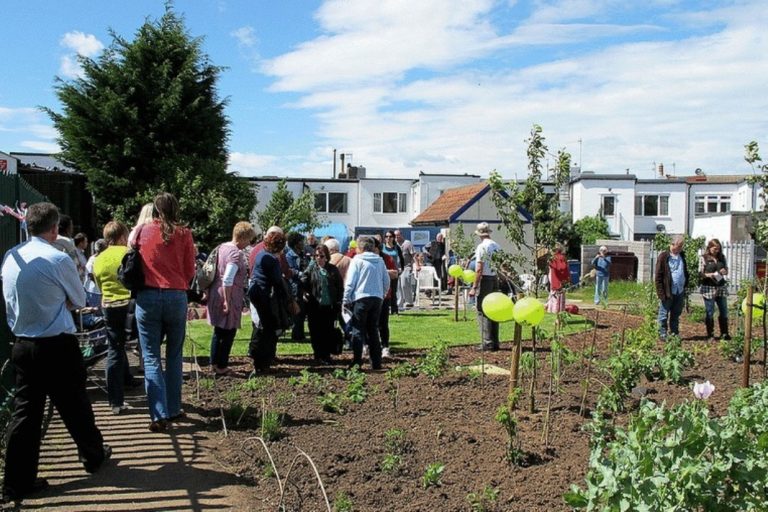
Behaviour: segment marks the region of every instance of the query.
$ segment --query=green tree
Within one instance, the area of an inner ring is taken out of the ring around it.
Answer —
[[[114,217],[131,222],[144,202],[160,191],[169,191],[179,197],[182,218],[190,224],[200,245],[209,247],[228,236],[235,221],[249,218],[255,202],[255,196],[246,181],[227,171],[227,156],[228,121],[224,114],[225,100],[219,99],[216,86],[222,68],[212,65],[201,48],[203,40],[189,35],[181,18],[168,6],[164,15],[157,21],[148,20],[140,27],[131,42],[111,32],[112,44],[96,59],[80,58],[84,77],[68,82],[58,78],[54,89],[64,108],[61,114],[46,108],[58,132],[63,157],[83,169],[88,178],[88,188],[94,197],[99,221],[104,222]]]
[[[750,165],[755,173],[753,176],[749,177],[750,184],[757,185],[761,189],[759,193],[760,197],[763,201],[763,209],[759,212],[753,212],[753,216],[754,236],[757,243],[764,247],[768,247],[768,164],[763,163],[762,159],[759,153],[759,146],[756,141],[752,141],[745,145],[745,159]]]
[[[465,235],[463,224],[459,223],[450,233],[450,245],[451,249],[457,257],[458,259],[467,260],[473,256],[476,244],[471,235],[469,236]]]
[[[315,207],[314,194],[307,189],[297,198],[289,191],[285,179],[278,182],[277,188],[271,196],[270,200],[262,211],[257,214],[257,223],[262,231],[266,231],[270,227],[274,225],[280,226],[286,233],[290,231],[311,231],[323,224]]]
[[[610,238],[610,233],[608,223],[604,217],[599,214],[591,217],[584,217],[575,222],[573,227],[580,245],[591,245],[595,244],[596,240],[601,239]]]

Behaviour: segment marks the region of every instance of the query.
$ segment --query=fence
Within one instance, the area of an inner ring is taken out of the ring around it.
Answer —
[[[30,204],[48,200],[45,196],[40,193],[17,174],[12,175],[0,175],[0,204],[14,207],[16,203],[26,202]],[[20,225],[17,219],[9,215],[0,216],[0,262],[4,257],[6,252],[20,242]],[[11,333],[7,324],[4,300],[0,299],[0,368],[9,356],[10,352]],[[0,278],[0,292],[2,289],[2,282]]]
[[[727,280],[729,294],[735,295],[742,281],[755,279],[755,244],[753,240],[745,240],[747,241],[727,242],[722,242],[722,250],[727,262],[729,270]],[[662,248],[658,251],[655,247],[651,252],[651,269],[655,269],[655,266],[659,253],[667,248]],[[690,272],[694,272],[698,271],[698,261],[694,262],[688,262]],[[703,253],[704,249],[699,250],[699,257]]]

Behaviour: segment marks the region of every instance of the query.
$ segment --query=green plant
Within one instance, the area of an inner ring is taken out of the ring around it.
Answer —
[[[732,336],[730,340],[721,339],[719,343],[719,349],[722,355],[727,358],[740,363],[743,359],[744,343],[744,335],[742,331]],[[759,343],[752,343],[750,346],[750,351],[751,355],[758,353],[761,347]]]
[[[422,482],[423,488],[427,489],[432,486],[438,486],[442,485],[441,477],[445,469],[445,465],[440,462],[436,462],[427,466],[422,478]]]
[[[402,458],[400,455],[390,453],[386,453],[380,465],[381,470],[386,473],[394,473],[398,472],[401,464]]]
[[[355,366],[345,371],[340,369],[335,370],[333,374],[335,378],[343,379],[348,383],[345,392],[345,398],[351,402],[356,403],[363,403],[369,394],[366,387],[366,375],[357,368],[359,367]]]
[[[577,509],[614,511],[635,510],[695,511],[702,510],[734,511],[768,510],[768,460],[764,457],[768,446],[768,382],[763,382],[750,388],[738,390],[732,399],[726,416],[711,418],[703,400],[696,400],[671,408],[645,401],[625,428],[615,428],[610,439],[593,443],[585,489],[574,485],[564,498],[568,505]]]
[[[201,389],[208,390],[213,390],[215,386],[215,382],[213,378],[206,378],[208,377],[199,379],[199,386]]]
[[[310,388],[319,393],[323,391],[326,388],[327,384],[324,378],[318,374],[311,372],[306,369],[302,369],[298,377],[296,376],[290,377],[288,381],[289,385],[301,388]]]
[[[261,437],[266,441],[277,441],[282,435],[282,416],[278,411],[263,409],[260,423]]]
[[[491,512],[494,508],[496,502],[498,498],[499,490],[489,485],[486,485],[481,492],[472,492],[467,495],[467,500],[470,505],[471,512]]]
[[[264,376],[255,376],[251,377],[244,382],[240,386],[243,391],[255,392],[264,391],[273,387],[274,387],[275,380],[274,377]]]
[[[342,396],[336,393],[329,391],[319,397],[318,400],[324,411],[329,412],[342,414],[344,411],[344,401]]]
[[[447,370],[449,366],[449,352],[448,343],[439,336],[434,344],[429,348],[419,364],[419,368],[421,372],[433,380],[443,375]]]
[[[513,411],[514,411],[521,392],[521,388],[516,388],[509,394],[507,404],[502,404],[497,410],[494,419],[503,426],[507,435],[507,444],[506,455],[509,462],[514,465],[518,464],[524,452],[520,449],[520,440],[517,435],[518,420]]]
[[[408,445],[405,431],[401,429],[391,428],[385,432],[385,447],[386,453],[380,467],[383,472],[394,473],[399,472],[402,461],[402,456],[408,451]]]
[[[656,362],[661,378],[667,381],[679,384],[683,381],[682,371],[694,365],[694,358],[692,353],[682,348],[681,340],[676,336],[670,336],[666,341],[663,352],[657,356]]]
[[[336,496],[334,500],[333,507],[333,512],[353,512],[353,503],[351,499],[347,494],[343,492],[339,492]]]

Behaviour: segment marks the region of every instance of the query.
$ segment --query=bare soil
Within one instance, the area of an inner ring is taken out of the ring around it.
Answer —
[[[586,368],[580,360],[566,368],[559,393],[553,395],[551,406],[551,439],[547,447],[542,439],[548,393],[547,344],[535,352],[541,366],[536,384],[536,413],[528,412],[528,398],[521,399],[517,412],[523,459],[521,466],[511,466],[505,456],[507,437],[501,425],[493,419],[498,407],[505,403],[509,388],[508,375],[479,375],[452,370],[433,381],[423,375],[401,378],[396,407],[383,372],[366,371],[369,396],[362,404],[348,404],[343,414],[323,411],[312,386],[298,387],[288,382],[304,368],[323,375],[338,393],[343,393],[345,383],[331,376],[334,367],[314,366],[308,357],[282,357],[277,363],[267,390],[237,392],[250,371],[250,360],[236,360],[234,367],[241,375],[216,379],[213,389],[199,389],[194,378],[186,384],[185,395],[192,410],[202,416],[219,465],[248,484],[236,499],[238,510],[275,510],[280,498],[279,483],[270,470],[266,452],[257,441],[262,396],[267,408],[282,413],[281,438],[267,444],[282,479],[287,481],[283,498],[287,510],[327,510],[314,473],[297,449],[303,450],[313,460],[331,503],[341,492],[350,498],[356,511],[446,511],[471,510],[467,495],[490,485],[498,490],[498,499],[487,510],[546,511],[567,510],[561,496],[574,483],[583,482],[589,458],[589,434],[583,430],[602,383],[607,383],[605,373],[593,367],[585,416],[579,414]],[[726,359],[715,344],[706,343],[703,325],[684,321],[681,327],[685,347],[695,353],[695,366],[685,373],[689,383],[681,386],[656,381],[640,383],[650,400],[675,404],[691,398],[690,382],[708,379],[718,387],[709,404],[715,414],[722,414],[741,381],[742,365]],[[579,353],[595,339],[599,358],[605,357],[613,337],[640,324],[641,318],[610,310],[585,312],[592,321],[599,314],[597,329],[568,337],[565,344]],[[405,431],[407,440],[399,472],[385,472],[380,468],[386,454],[385,431],[395,428]],[[450,349],[451,367],[477,363],[482,355],[471,347]],[[437,462],[445,465],[440,485],[424,489],[421,479],[428,465]],[[485,362],[509,369],[512,345],[505,343],[499,352],[484,354]],[[228,421],[225,436],[220,413],[234,403],[249,404],[244,413],[235,412]],[[385,365],[390,368],[403,361],[416,361],[423,353],[399,353]],[[763,367],[753,362],[753,378],[762,378]],[[336,368],[346,367],[352,358],[345,353]],[[631,398],[627,410],[636,409],[637,399]],[[530,350],[530,342],[525,342],[523,351]],[[628,413],[615,419],[625,422]],[[285,478],[293,461],[297,463]]]

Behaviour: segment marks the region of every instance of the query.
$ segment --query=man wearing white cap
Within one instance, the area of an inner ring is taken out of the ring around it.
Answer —
[[[496,272],[491,263],[492,255],[501,248],[490,236],[492,230],[487,222],[480,222],[474,234],[481,238],[475,252],[476,270],[476,278],[469,292],[470,296],[477,296],[477,314],[481,337],[481,350],[488,350],[495,351],[499,349],[499,324],[485,316],[482,310],[482,300],[489,294],[499,290],[499,284]]]

